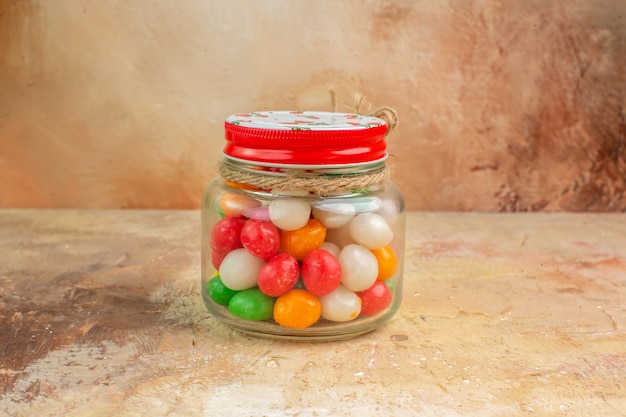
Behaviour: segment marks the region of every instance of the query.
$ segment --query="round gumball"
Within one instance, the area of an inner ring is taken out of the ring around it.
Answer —
[[[253,255],[259,258],[266,260],[270,258],[276,254],[280,246],[280,235],[276,226],[271,223],[252,219],[250,219],[245,222],[240,235],[242,245],[246,249]]]
[[[212,261],[215,268],[219,269],[221,262],[226,255],[233,250],[242,247],[240,236],[241,232],[246,220],[240,217],[225,217],[217,222],[213,227],[210,234],[210,242]]]
[[[341,267],[337,259],[329,252],[323,249],[317,249],[310,252],[304,259],[302,263],[302,278],[306,289],[314,295],[321,296],[329,294],[335,290],[339,285],[341,281]]]
[[[299,261],[302,261],[306,256],[310,252],[321,247],[325,240],[326,236],[326,228],[320,222],[315,219],[310,219],[304,226],[296,230],[283,230],[281,233],[281,240],[280,247],[281,251],[288,253],[293,256]]]
[[[272,318],[275,299],[262,293],[258,288],[251,288],[239,292],[233,296],[228,305],[229,312],[237,317],[247,320],[257,321],[264,320],[268,320]]]
[[[378,267],[376,258],[371,251],[364,247],[356,244],[350,244],[343,248],[340,253],[338,259],[342,272],[342,277],[341,282],[344,286],[353,291],[361,291],[370,287],[376,280],[378,273]]]
[[[325,202],[315,206],[312,211],[313,217],[320,221],[326,228],[337,228],[348,224],[353,218],[355,214],[355,209],[353,205],[345,203],[333,203],[331,199],[330,202]]]
[[[211,260],[212,264],[216,270],[220,270],[219,269],[223,260],[226,256],[229,253],[225,253],[219,252],[213,249],[211,249]]]
[[[364,213],[356,216],[349,224],[349,233],[355,242],[368,248],[369,249],[379,249],[389,244],[393,237],[393,232],[382,216],[372,213]]]
[[[239,248],[228,253],[222,262],[219,271],[220,277],[225,286],[233,290],[243,290],[256,286],[259,272],[265,261],[251,254],[244,248]]]
[[[385,281],[392,277],[395,273],[397,268],[398,261],[394,251],[390,246],[385,246],[385,247],[378,249],[371,250],[377,260],[378,268],[378,273],[377,280],[381,281]]]
[[[321,317],[327,320],[337,322],[345,322],[353,320],[360,314],[361,308],[361,300],[356,293],[341,285],[334,291],[327,295],[319,297],[322,309]]]
[[[261,202],[254,199],[243,194],[231,193],[225,193],[220,197],[219,206],[223,214],[228,217],[237,217],[242,215],[246,211],[253,208],[261,206]]]
[[[210,239],[211,248],[219,252],[226,253],[238,248],[242,248],[242,244],[240,238],[241,231],[246,221],[244,218],[238,217],[225,217],[217,222],[211,230]]]
[[[279,253],[267,261],[260,269],[258,277],[258,288],[265,294],[273,297],[277,297],[285,293],[294,287],[299,279],[300,269],[297,260],[291,255],[284,253]]]
[[[207,293],[212,300],[216,303],[227,307],[229,303],[233,296],[239,292],[237,291],[231,290],[223,284],[219,275],[217,275],[207,282],[206,289]]]
[[[297,289],[293,289],[277,298],[274,305],[273,314],[274,320],[281,326],[292,328],[306,328],[314,324],[321,317],[321,305],[319,299],[314,295],[305,290]]]
[[[270,222],[271,220],[269,216],[269,210],[268,206],[263,206],[259,207],[255,207],[247,210],[242,213],[246,218]]]
[[[274,200],[269,203],[269,216],[272,222],[279,228],[285,230],[296,230],[306,225],[310,217],[311,208],[308,202],[300,199],[277,199],[279,200]]]
[[[399,216],[400,212],[399,202],[393,199],[383,199],[382,202],[382,206],[375,212],[385,219],[386,222],[391,226],[395,225]]]
[[[371,287],[363,291],[357,293],[362,302],[361,311],[360,316],[370,316],[378,313],[386,309],[391,304],[393,296],[391,290],[382,281],[376,281]]]

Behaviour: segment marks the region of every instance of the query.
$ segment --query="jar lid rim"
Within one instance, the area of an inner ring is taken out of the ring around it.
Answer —
[[[385,121],[376,117],[347,113],[304,111],[264,111],[262,112],[240,113],[229,116],[224,123],[226,144],[223,151],[227,156],[247,161],[294,165],[339,165],[374,162],[386,158],[386,144],[384,139],[387,129]]]

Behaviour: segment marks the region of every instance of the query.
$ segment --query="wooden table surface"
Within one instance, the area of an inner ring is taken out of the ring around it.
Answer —
[[[534,415],[626,416],[626,214],[506,214],[408,213],[404,297],[399,313],[381,329],[347,342],[303,343],[259,339],[228,330],[209,315],[200,300],[199,211],[172,211],[0,210],[0,415],[21,416],[416,416],[516,416]]]

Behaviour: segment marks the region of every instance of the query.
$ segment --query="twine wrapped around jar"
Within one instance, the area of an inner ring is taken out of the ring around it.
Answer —
[[[301,170],[282,170],[280,176],[271,176],[264,172],[257,174],[243,171],[221,160],[218,167],[219,172],[224,180],[240,184],[245,184],[263,190],[306,190],[317,195],[354,190],[362,190],[381,183],[391,178],[391,168],[387,166],[378,171],[371,173],[339,174],[310,176],[302,176],[298,174]]]
[[[224,180],[239,184],[244,184],[261,190],[304,190],[319,195],[340,192],[364,190],[381,183],[392,178],[392,169],[386,164],[381,164],[380,168],[366,172],[343,172],[339,173],[323,172],[313,175],[308,171],[300,169],[293,169],[284,167],[278,170],[268,171],[257,171],[245,170],[222,158],[218,164],[218,172]],[[397,113],[391,107],[382,107],[367,116],[377,117],[384,120],[387,127],[386,136],[397,126]]]

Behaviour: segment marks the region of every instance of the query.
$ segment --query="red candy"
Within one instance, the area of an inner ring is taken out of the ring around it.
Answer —
[[[233,250],[242,247],[240,235],[246,221],[246,219],[239,217],[225,217],[217,222],[211,231],[210,241],[212,252],[212,262],[215,268],[219,269],[221,262],[226,255]]]
[[[362,302],[360,316],[368,316],[376,314],[387,308],[391,303],[392,299],[392,295],[391,291],[387,285],[380,281],[376,281],[371,287],[363,291],[355,293],[361,298]]]
[[[219,270],[219,266],[220,267],[223,260],[226,256],[229,253],[220,252],[212,248],[211,253],[211,259],[212,263],[216,270]]]
[[[334,291],[340,285],[342,274],[341,267],[337,259],[329,252],[323,249],[316,249],[309,253],[304,259],[302,265],[302,277],[304,285],[309,292],[317,296],[322,296],[327,295]]]
[[[294,287],[298,280],[300,271],[297,260],[291,255],[284,253],[280,253],[269,260],[262,266],[258,276],[258,288],[265,294],[272,297],[277,297],[286,293]]]
[[[280,246],[280,235],[277,227],[270,222],[251,219],[246,221],[241,231],[241,241],[243,245],[252,255],[265,260],[269,259],[277,253]]]

